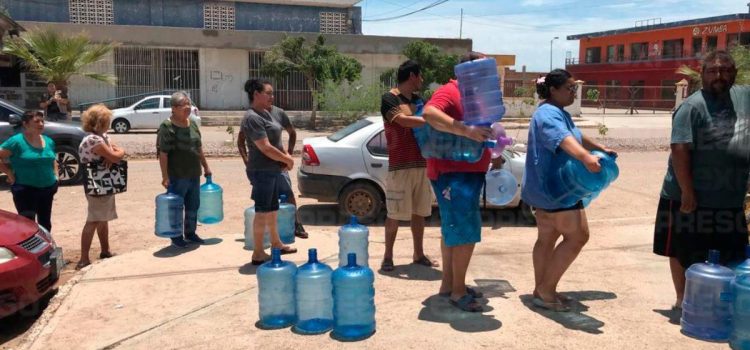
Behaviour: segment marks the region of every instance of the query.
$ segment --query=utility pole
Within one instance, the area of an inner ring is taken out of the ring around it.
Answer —
[[[461,8],[460,17],[460,24],[459,39],[462,39],[462,33],[463,15],[463,8]]]
[[[560,38],[558,37],[554,37],[554,38],[550,40],[550,68],[549,70],[551,73],[552,69],[553,51],[553,41]]]

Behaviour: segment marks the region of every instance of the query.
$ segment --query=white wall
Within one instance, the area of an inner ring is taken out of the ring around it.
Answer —
[[[116,97],[115,85],[97,81],[92,79],[80,76],[75,76],[70,79],[68,93],[72,108],[76,111],[76,106],[81,103],[111,99]],[[93,73],[104,73],[115,77],[114,61],[113,54],[106,55],[101,61],[87,67],[85,71]]]
[[[249,78],[249,59],[247,50],[227,49],[201,48],[199,54],[201,97],[201,107],[205,109],[226,110],[239,110],[249,108],[249,103],[245,94],[242,90],[244,84]]]

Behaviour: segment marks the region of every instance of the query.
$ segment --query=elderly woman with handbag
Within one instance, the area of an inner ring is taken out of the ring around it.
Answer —
[[[82,115],[82,128],[89,133],[82,141],[79,147],[80,162],[86,166],[86,180],[84,186],[88,206],[86,223],[83,228],[81,239],[81,257],[75,269],[80,269],[90,264],[89,252],[95,231],[98,235],[101,247],[100,259],[104,259],[114,256],[109,247],[108,234],[108,222],[117,218],[115,199],[115,193],[123,192],[125,188],[124,171],[121,162],[125,154],[124,150],[120,148],[110,141],[106,131],[110,128],[112,113],[106,106],[100,104],[89,107]]]

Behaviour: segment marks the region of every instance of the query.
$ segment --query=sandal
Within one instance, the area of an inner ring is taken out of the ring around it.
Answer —
[[[562,294],[561,293],[557,293],[556,296],[559,301],[565,304],[568,304],[576,302],[576,299],[573,298]]]
[[[285,246],[280,249],[282,255],[297,253],[298,250],[296,248],[288,247],[290,246]]]
[[[466,289],[467,294],[473,297],[474,298],[481,298],[484,296],[482,292],[476,289],[467,286]],[[450,291],[446,292],[438,293],[439,296],[444,297],[450,297],[451,292]]]
[[[439,267],[439,264],[435,261],[434,261],[424,254],[422,257],[418,259],[413,261],[412,264],[423,265],[421,266],[432,267]]]
[[[252,259],[251,262],[252,265],[257,266],[261,265],[266,262],[271,260],[271,257],[269,256],[262,260],[258,260]]]
[[[482,312],[482,305],[477,302],[470,294],[466,294],[457,300],[449,299],[450,304],[464,311],[469,312]]]
[[[88,262],[82,262],[80,261],[76,264],[75,269],[76,270],[80,270],[87,266],[88,266],[92,263]]]
[[[566,305],[561,302],[547,302],[542,299],[538,297],[534,297],[532,300],[532,304],[536,306],[550,311],[557,312],[567,312],[571,311],[570,307]]]
[[[99,256],[101,260],[102,259],[105,259],[110,258],[116,255],[116,254],[109,252],[101,252]]]
[[[381,264],[381,270],[387,272],[393,271],[395,267],[392,259],[386,259],[384,258]]]

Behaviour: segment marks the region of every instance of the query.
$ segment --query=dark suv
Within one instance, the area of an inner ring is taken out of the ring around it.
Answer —
[[[43,134],[49,137],[55,142],[56,148],[58,168],[58,174],[61,185],[68,185],[77,184],[81,182],[83,178],[83,170],[80,164],[80,158],[78,152],[78,148],[82,139],[86,136],[85,132],[75,125],[58,122],[52,122],[46,121]],[[0,144],[15,134],[22,131],[22,127],[20,124],[20,116],[24,113],[23,109],[3,99],[0,99]]]

